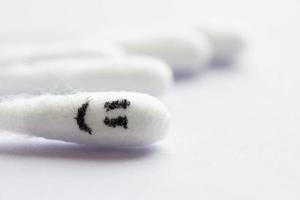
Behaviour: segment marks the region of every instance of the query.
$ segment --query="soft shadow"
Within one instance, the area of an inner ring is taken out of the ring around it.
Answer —
[[[206,73],[204,72],[208,70],[205,68],[200,68],[195,70],[179,71],[174,71],[174,77],[176,82],[186,81],[189,80],[193,79],[198,78],[202,75]]]
[[[237,65],[239,62],[240,61],[233,59],[234,60],[227,59],[229,60],[221,59],[219,60],[215,59],[214,60],[213,59],[209,65],[210,68],[215,69],[230,69]]]
[[[240,64],[234,61],[223,61],[213,60],[209,65],[204,67],[200,67],[197,69],[189,71],[175,71],[174,73],[175,81],[178,82],[187,81],[195,79],[206,75],[214,72],[221,71],[234,71],[238,70],[238,69],[237,65]]]
[[[32,157],[50,159],[52,158],[57,159],[87,160],[98,160],[117,161],[139,159],[147,157],[152,155],[159,150],[157,146],[154,145],[142,148],[120,148],[116,149],[108,148],[101,148],[93,146],[88,146],[76,144],[60,142],[54,142],[39,142],[5,143],[0,144],[0,155],[12,156],[19,157]]]

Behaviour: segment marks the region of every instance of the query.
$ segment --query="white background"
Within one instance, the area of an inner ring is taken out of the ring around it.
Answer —
[[[83,1],[67,0],[53,0],[49,1],[33,0],[20,1],[14,0],[0,0],[0,30],[2,34],[17,33],[44,33],[48,34],[89,33],[111,29],[128,28],[158,21],[197,20],[213,17],[229,18],[240,22],[248,28],[249,44],[248,49],[240,63],[233,66],[207,69],[192,77],[179,80],[173,89],[164,99],[173,114],[172,124],[168,138],[148,149],[133,151],[103,150],[41,140],[12,138],[3,133],[0,144],[0,199],[121,199],[139,200],[154,199],[240,199],[300,199],[300,101],[300,22],[300,0],[254,0],[250,1],[234,0],[219,1],[215,0],[188,0],[180,1],[146,0],[106,1],[87,0]]]

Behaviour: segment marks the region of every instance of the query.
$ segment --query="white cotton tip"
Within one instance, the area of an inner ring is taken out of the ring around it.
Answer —
[[[211,45],[206,36],[202,35],[195,31],[185,31],[172,30],[168,31],[156,31],[144,33],[140,33],[134,36],[120,39],[117,43],[124,48],[125,52],[130,54],[147,55],[159,58],[169,64],[176,72],[189,71],[197,69],[206,66],[208,62],[210,62],[212,52],[211,51]]]
[[[89,42],[77,41],[66,41],[64,42],[40,43],[12,43],[2,44],[0,47],[0,65],[8,65],[16,63],[32,62],[63,58],[93,58],[112,57],[119,56],[123,54],[122,50],[117,46],[110,43],[104,42],[93,43]]]
[[[60,59],[49,61],[39,62],[29,65],[29,64],[13,66],[9,68],[4,68],[0,74],[0,94],[33,94],[55,90],[55,93],[60,93],[65,91],[70,88],[75,91],[85,91],[89,92],[104,91],[115,91],[122,90],[148,93],[155,96],[166,94],[173,84],[173,76],[172,71],[168,65],[158,59],[147,57],[121,57],[119,58],[85,59]]]
[[[244,38],[244,34],[237,28],[235,28],[231,26],[226,26],[219,23],[217,24],[212,24],[205,26],[196,26],[195,30],[198,30],[199,34],[206,34],[212,45],[213,53],[213,61],[220,62],[230,62],[235,60],[243,51],[245,47],[246,42]]]
[[[148,145],[156,142],[164,138],[168,130],[170,120],[170,116],[164,105],[157,99],[146,94],[126,92],[105,92],[101,93],[82,93],[62,96],[48,95],[24,99],[17,99],[10,101],[0,103],[0,128],[4,130],[27,134],[29,135],[51,139],[60,140],[76,143],[95,145],[103,147],[134,147]]]

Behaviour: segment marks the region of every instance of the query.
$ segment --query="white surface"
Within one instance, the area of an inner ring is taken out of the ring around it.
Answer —
[[[184,16],[197,19],[203,16],[215,16],[231,17],[244,22],[252,27],[250,47],[241,64],[231,68],[209,70],[189,79],[179,81],[174,89],[165,99],[174,115],[169,137],[164,141],[149,149],[129,152],[94,149],[49,142],[8,139],[3,138],[0,147],[0,199],[138,199],[238,199],[299,199],[300,173],[299,119],[300,59],[299,61],[300,43],[299,15],[300,2],[295,0],[279,1],[240,1],[236,0],[220,1],[200,1],[196,0],[180,1],[69,1],[2,1],[0,8],[0,18],[1,30],[29,30],[38,28],[42,30],[89,31],[98,29],[96,25],[121,24],[122,28],[130,24],[147,23],[165,18],[174,19]],[[17,25],[22,17],[23,24]]]

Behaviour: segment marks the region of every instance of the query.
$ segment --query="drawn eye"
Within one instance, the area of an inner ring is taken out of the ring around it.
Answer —
[[[77,115],[78,116],[73,119],[76,119],[78,127],[79,127],[79,129],[90,134],[91,136],[92,134],[92,129],[85,123],[85,119],[86,111],[89,105],[89,101],[85,102],[87,103],[82,104],[82,106],[78,108]]]

